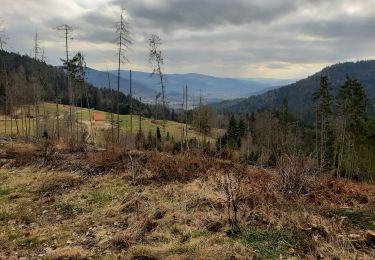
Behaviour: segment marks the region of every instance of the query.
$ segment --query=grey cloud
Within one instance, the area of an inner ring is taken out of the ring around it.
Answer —
[[[304,22],[301,27],[307,33],[328,38],[359,38],[375,39],[375,16],[373,15],[365,17],[357,17],[354,19],[343,15],[327,21],[314,21]]]
[[[259,65],[270,70],[288,70],[297,66],[305,67],[309,64],[333,63],[350,59],[359,59],[374,56],[375,26],[375,8],[375,2],[370,0],[208,0],[126,0],[124,5],[129,16],[135,43],[129,54],[129,60],[138,66],[146,69],[150,66],[147,61],[147,38],[150,33],[159,33],[164,42],[162,49],[165,56],[165,67],[168,72],[198,72],[218,75],[247,77],[246,68]],[[119,10],[118,6],[122,1],[116,0],[97,0],[92,2],[88,0],[79,0],[80,11],[69,14],[53,7],[53,2],[48,3],[49,14],[36,15],[36,10],[41,9],[40,1],[28,0],[27,8],[8,0],[2,0],[4,7],[11,5],[12,8],[1,8],[0,15],[5,21],[13,51],[28,53],[31,49],[33,36],[36,30],[40,33],[41,41],[57,42],[45,51],[51,62],[56,65],[60,63],[58,58],[63,52],[63,40],[54,28],[61,24],[71,24],[76,30],[71,50],[76,51],[74,42],[84,43],[94,43],[102,49],[81,50],[87,57],[89,64],[99,64],[115,59],[116,46],[98,44],[104,43],[113,43],[116,37],[112,23],[118,20]],[[347,13],[347,6],[357,5],[366,10],[356,13]],[[68,0],[65,5],[73,5]]]
[[[161,28],[165,31],[186,28],[196,30],[206,30],[227,24],[234,25],[241,25],[256,22],[265,23],[269,23],[297,9],[297,1],[293,0],[284,1],[282,0],[252,0],[254,1],[240,0],[231,1],[225,0],[166,0],[160,1],[160,4],[147,4],[147,2],[136,0],[132,0],[127,2],[126,6],[131,15],[139,19],[142,26],[148,27],[152,26]]]

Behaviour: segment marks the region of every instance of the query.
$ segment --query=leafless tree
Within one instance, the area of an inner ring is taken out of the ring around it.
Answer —
[[[2,20],[0,18],[0,50],[2,50],[3,51],[7,43],[7,36],[5,30],[5,28],[3,24],[4,24]]]
[[[142,112],[140,109],[139,114],[139,133],[142,133]],[[139,97],[140,106],[141,108],[142,101],[142,97]]]
[[[188,131],[188,87],[186,84],[185,89],[185,107],[184,111],[185,121],[185,130],[184,137],[185,141],[186,149],[189,150]]]
[[[5,93],[4,100],[4,114],[5,124],[4,123],[5,130],[4,128],[6,134],[7,132],[7,120],[8,104],[8,100],[7,96],[8,90],[7,92],[8,84],[8,73],[6,68],[6,64],[4,59],[1,59],[0,62],[1,62],[2,72],[0,75],[4,80],[4,95]],[[0,20],[0,50],[3,51],[6,44],[6,39],[5,28],[3,27],[3,23],[1,19]]]
[[[161,89],[162,100],[163,110],[163,137],[165,137],[165,124],[166,124],[165,120],[166,112],[165,91],[166,76],[163,74],[162,70],[162,66],[164,63],[164,61],[161,50],[159,49],[162,44],[162,41],[160,37],[154,34],[153,33],[148,41],[149,43],[149,62],[155,65],[154,66],[154,67],[151,77],[155,75],[159,76],[159,82]]]
[[[120,21],[116,23],[115,24],[117,37],[118,53],[118,66],[117,93],[116,97],[117,117],[117,140],[119,143],[120,139],[120,116],[119,101],[120,83],[121,65],[128,61],[127,56],[127,51],[132,43],[133,42],[130,34],[129,25],[125,18],[125,10],[123,9],[121,10]]]
[[[157,122],[158,118],[158,99],[160,98],[161,94],[162,93],[157,93],[155,96],[155,119]]]
[[[65,24],[57,27],[57,30],[60,31],[64,32],[65,46],[66,57],[65,61],[63,58],[64,65],[65,63],[67,73],[68,81],[69,101],[70,105],[69,114],[70,117],[69,122],[69,127],[70,133],[73,133],[73,118],[72,107],[74,103],[73,98],[73,91],[72,86],[70,69],[69,54],[69,47],[68,43],[70,39],[72,39],[71,35],[73,32],[73,27],[69,25]],[[59,125],[58,124],[57,129],[59,129]],[[59,115],[56,116],[59,117]],[[57,105],[58,107],[58,102]],[[59,137],[59,132],[58,135]]]
[[[110,94],[110,112],[111,131],[111,139],[112,145],[114,142],[114,126],[113,109],[113,93],[111,85],[110,75],[108,69],[107,71],[107,75],[108,87]]]
[[[132,136],[133,130],[133,105],[132,98],[133,100],[132,84],[132,72],[130,69],[130,77],[129,88],[130,96],[129,100],[130,104],[130,132]]]
[[[35,79],[32,84],[34,97],[34,115],[35,131],[34,133],[36,137],[39,137],[40,131],[39,109],[39,104],[41,97],[40,81],[36,80],[42,78],[41,72],[38,72],[39,75],[36,75]],[[37,31],[35,34],[34,43],[34,58],[35,60],[39,60],[39,54],[41,51],[40,43]],[[44,59],[44,57],[41,58]]]

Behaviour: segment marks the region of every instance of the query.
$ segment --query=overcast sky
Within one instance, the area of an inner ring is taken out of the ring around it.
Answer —
[[[123,4],[130,24],[134,43],[128,53],[129,63],[123,67],[144,71],[152,71],[148,61],[147,38],[152,33],[158,34],[164,41],[162,48],[165,58],[165,73],[187,73],[194,72],[226,77],[252,77],[301,78],[309,75],[332,63],[375,58],[375,0],[124,0]],[[59,58],[64,56],[64,42],[61,34],[53,28],[66,23],[75,27],[71,48],[72,53],[80,50],[85,54],[88,66],[98,69],[115,69],[116,51],[113,23],[119,19],[120,7],[118,0],[0,0],[0,17],[4,23],[9,40],[8,50],[16,52],[32,54],[34,33],[39,32],[41,45],[45,50],[48,63],[59,65]]]

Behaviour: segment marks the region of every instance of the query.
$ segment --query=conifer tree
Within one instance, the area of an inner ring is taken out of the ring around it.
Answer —
[[[316,103],[316,143],[319,145],[316,145],[316,151],[319,156],[318,156],[321,168],[325,166],[327,149],[328,127],[328,118],[332,111],[331,108],[332,102],[332,98],[330,93],[331,87],[327,76],[320,77],[320,84],[318,89],[313,95],[313,99]]]
[[[337,102],[338,113],[342,120],[342,127],[338,142],[339,142],[340,151],[338,157],[338,171],[340,172],[345,159],[346,177],[351,177],[353,169],[353,163],[356,155],[357,141],[363,134],[364,127],[364,123],[366,119],[366,108],[368,103],[368,99],[361,85],[357,80],[347,77],[346,81],[340,90],[336,98]]]

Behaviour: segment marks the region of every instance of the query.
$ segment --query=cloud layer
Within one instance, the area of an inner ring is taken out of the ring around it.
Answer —
[[[38,31],[49,62],[55,65],[59,64],[59,57],[63,56],[64,44],[61,33],[54,29],[59,25],[67,23],[75,27],[71,48],[72,52],[81,51],[86,55],[89,66],[100,69],[114,68],[116,48],[113,24],[119,17],[121,4],[126,10],[133,34],[134,44],[129,51],[130,68],[147,71],[151,70],[148,60],[147,39],[151,33],[158,33],[164,41],[165,68],[166,72],[197,72],[221,76],[244,77],[262,77],[297,78],[304,77],[329,64],[341,61],[367,59],[375,58],[375,0],[232,0],[128,0],[122,2],[118,0],[54,0],[41,2],[37,0],[2,0],[0,16],[4,22],[9,38],[9,49],[21,53],[32,53],[34,33]]]

